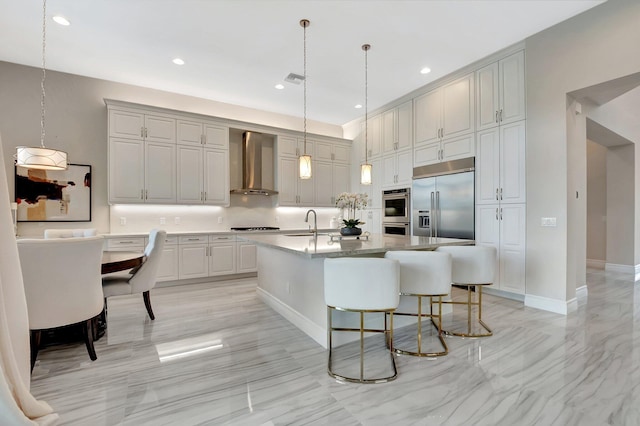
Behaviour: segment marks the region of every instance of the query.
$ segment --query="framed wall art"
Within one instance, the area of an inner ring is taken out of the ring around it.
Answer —
[[[29,169],[18,166],[15,167],[15,195],[17,206],[17,222],[91,222],[91,165],[69,164],[67,170],[57,171],[49,170]]]

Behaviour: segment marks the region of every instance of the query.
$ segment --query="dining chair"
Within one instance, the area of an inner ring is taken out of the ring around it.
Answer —
[[[149,241],[145,249],[145,260],[141,265],[135,268],[128,274],[123,274],[105,275],[102,279],[102,284],[104,295],[104,301],[105,311],[107,311],[107,299],[112,296],[142,293],[145,306],[151,320],[155,319],[151,304],[150,295],[150,290],[155,286],[157,273],[166,238],[166,231],[162,230],[152,229],[149,235]]]
[[[96,236],[97,234],[97,228],[86,228],[66,229],[62,229],[53,228],[49,229],[44,229],[44,239],[59,238],[89,237]]]
[[[34,367],[40,344],[42,331],[74,324],[81,324],[83,336],[91,360],[97,359],[93,342],[93,319],[100,314],[103,308],[103,295],[101,283],[101,268],[103,236],[92,237],[53,239],[19,239],[17,244],[23,278],[28,312],[31,341],[31,370]]]

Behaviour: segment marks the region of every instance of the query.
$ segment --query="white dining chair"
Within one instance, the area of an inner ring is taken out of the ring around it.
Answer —
[[[151,304],[150,295],[150,290],[155,286],[157,273],[166,238],[166,231],[154,229],[150,231],[149,237],[149,241],[145,249],[145,260],[141,265],[135,268],[128,274],[116,274],[103,276],[102,281],[102,285],[105,299],[104,304],[107,312],[107,299],[112,296],[142,293],[145,306],[151,320],[155,319]]]
[[[17,243],[26,297],[31,338],[31,368],[33,369],[39,348],[42,330],[50,329],[78,323],[82,325],[82,332],[89,355],[92,360],[97,359],[93,343],[93,319],[99,315],[103,308],[103,295],[101,283],[101,269],[103,237],[92,237],[53,239],[19,239]]]

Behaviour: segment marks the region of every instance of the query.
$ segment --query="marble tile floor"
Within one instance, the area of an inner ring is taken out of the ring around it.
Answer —
[[[326,351],[257,299],[254,279],[153,289],[151,296],[157,320],[149,321],[140,295],[111,298],[107,334],[96,343],[97,361],[91,362],[82,343],[41,349],[32,378],[32,393],[54,406],[64,425],[278,425],[301,424],[367,425],[640,425],[640,293],[631,275],[588,270],[588,296],[579,300],[578,312],[565,316],[523,307],[521,302],[486,295],[483,316],[494,331],[494,336],[480,339],[447,338],[450,355],[433,359],[397,356],[398,379],[387,384],[365,385],[338,383],[326,374]],[[396,332],[396,341],[409,340],[410,329]],[[180,357],[188,346],[192,354]],[[455,289],[456,298],[465,294]]]

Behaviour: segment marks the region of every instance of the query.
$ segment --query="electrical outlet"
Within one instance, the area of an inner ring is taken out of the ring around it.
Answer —
[[[217,224],[222,224],[223,222],[223,217],[218,217],[217,222],[219,223]]]
[[[166,219],[165,217],[161,217],[159,222],[160,222],[161,225],[165,225],[166,223]]]
[[[181,218],[179,217],[175,217],[174,219],[174,223],[177,225],[179,225],[181,222]]]
[[[546,227],[556,227],[557,225],[557,218],[555,217],[542,217],[541,220],[541,226]]]
[[[126,217],[120,217],[120,224],[121,226],[125,226],[126,224]]]

